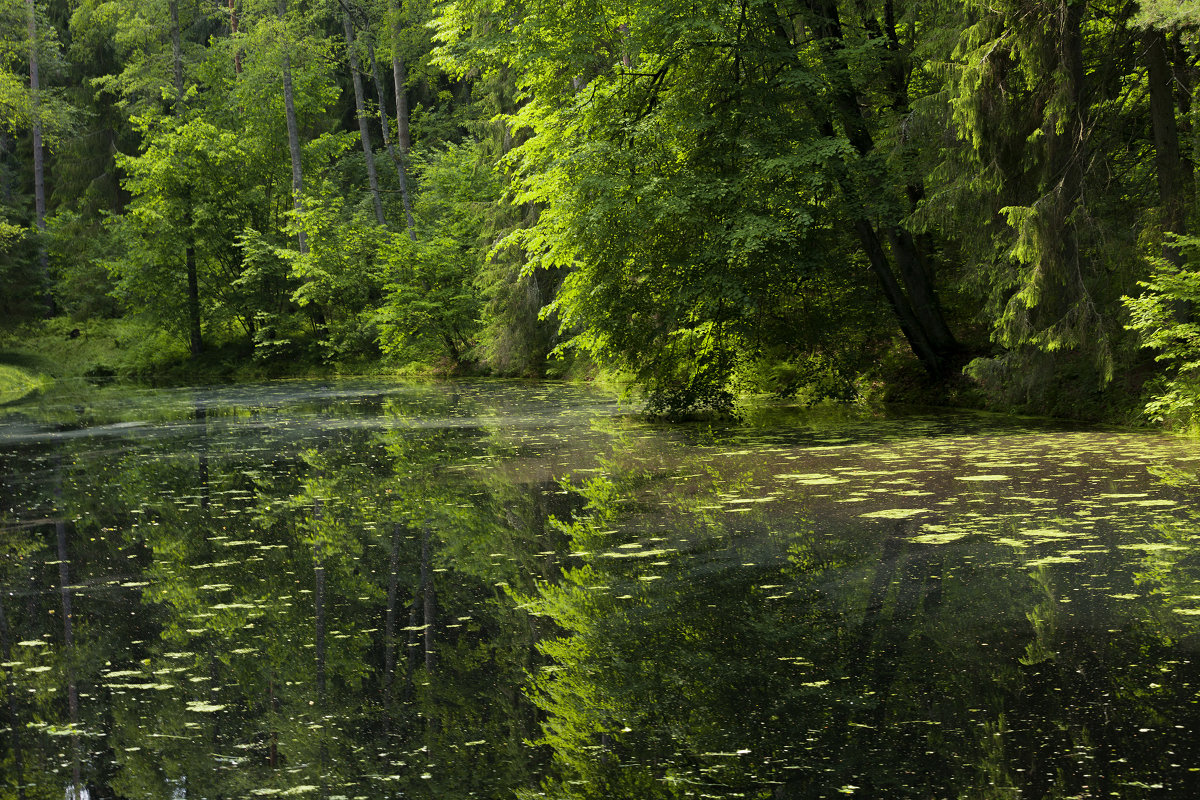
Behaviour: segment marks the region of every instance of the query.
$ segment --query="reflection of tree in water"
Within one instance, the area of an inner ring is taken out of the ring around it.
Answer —
[[[71,737],[49,735],[51,726],[71,731],[66,686],[77,676],[86,756],[77,760],[94,799],[114,792],[123,797],[304,795],[509,796],[510,786],[527,784],[541,757],[526,744],[537,724],[520,688],[538,635],[536,621],[511,606],[504,586],[532,587],[534,578],[554,575],[564,537],[546,525],[551,513],[567,514],[571,498],[543,475],[489,473],[483,484],[469,458],[494,447],[507,456],[514,445],[503,431],[467,426],[335,430],[305,451],[265,425],[265,443],[245,448],[218,410],[189,406],[184,446],[168,436],[94,454],[80,440],[63,446],[82,461],[63,484],[65,517],[89,520],[66,525],[70,578],[60,579],[57,534],[52,521],[36,529],[37,563],[20,569],[6,561],[4,587],[35,586],[26,609],[11,610],[11,593],[2,598],[10,651],[58,621],[64,588],[74,602],[73,659],[62,646],[46,647],[52,672],[6,671],[6,717],[46,722],[32,751],[27,737],[6,736],[6,776],[15,773],[15,760],[68,769],[56,777],[26,774],[22,787],[58,795],[70,781]],[[52,475],[47,471],[44,511],[22,517],[51,519]],[[93,581],[104,593],[73,593]]]
[[[5,726],[2,796],[17,796],[18,758],[26,797],[62,797],[76,764],[92,798],[307,796],[507,797],[542,780],[551,796],[666,797],[973,796],[1190,796],[1196,758],[1192,624],[1200,588],[1194,521],[1183,517],[1132,544],[1116,524],[1089,539],[1087,558],[1060,558],[1061,541],[1011,548],[963,531],[994,525],[966,504],[939,506],[943,532],[905,520],[824,520],[803,492],[769,492],[759,451],[714,460],[715,440],[684,448],[678,435],[617,424],[589,431],[523,428],[469,396],[429,392],[386,408],[382,424],[340,424],[358,414],[378,419],[378,405],[314,401],[297,426],[268,408],[232,412],[189,404],[168,414],[168,433],[125,441],[67,438],[17,464],[38,486],[4,526],[0,639]],[[599,476],[573,486],[558,482],[564,470],[593,467],[591,452],[613,449]],[[794,475],[817,493],[847,481],[826,472]],[[73,728],[68,686],[77,685],[79,725]],[[63,622],[64,588],[71,605],[70,649]],[[58,520],[63,520],[65,559],[59,557]]]
[[[716,472],[706,492],[693,486],[670,497],[645,493],[647,474],[615,468],[582,486],[590,506],[568,526],[575,550],[591,553],[558,584],[542,583],[530,609],[555,621],[563,635],[540,644],[552,661],[534,680],[534,699],[547,715],[542,737],[554,750],[556,769],[541,789],[557,797],[689,797],[954,796],[996,797],[1194,796],[1196,673],[1190,659],[1192,633],[1152,595],[1134,623],[1118,598],[1132,589],[1127,556],[1111,556],[1110,579],[1090,590],[1101,562],[1018,568],[1005,548],[935,545],[915,541],[909,523],[895,521],[887,534],[822,530],[803,520],[803,509],[715,517],[703,511],[730,484]],[[646,534],[651,514],[673,514],[674,538],[691,543],[680,552],[651,553]]]

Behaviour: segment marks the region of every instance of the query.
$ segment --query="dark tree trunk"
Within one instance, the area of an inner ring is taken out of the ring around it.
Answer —
[[[178,0],[169,0],[168,6],[171,23],[172,61],[175,91],[175,99],[173,105],[174,112],[177,118],[182,115],[184,98],[184,90],[182,64],[181,39],[181,31],[178,4]]]
[[[946,322],[921,249],[910,233],[896,224],[874,224],[864,212],[853,219],[855,231],[870,264],[912,350],[929,374],[939,378],[948,376],[960,346]],[[822,41],[831,89],[832,110],[851,146],[864,158],[874,153],[875,146],[845,59],[842,29],[835,0],[807,0],[811,27]],[[841,184],[852,210],[863,208],[863,192],[883,189],[880,177],[871,178],[865,190],[854,186],[846,176]],[[907,106],[907,90],[900,75],[896,74],[892,79],[895,102]],[[884,230],[895,264],[894,268],[880,240],[880,229]],[[889,39],[895,36],[894,30],[889,29]]]
[[[38,35],[35,0],[27,0],[27,19],[29,46],[29,62],[33,168],[35,205],[35,223],[40,235],[45,233],[46,198],[44,172],[43,132],[40,111],[40,82],[38,52]],[[52,315],[55,311],[49,263],[44,240],[40,236],[38,246],[40,275],[45,291],[46,314]]]
[[[343,26],[355,98],[355,105],[361,144],[365,159],[369,186],[376,218],[380,225],[386,225],[379,188],[373,150],[371,144],[365,105],[365,99],[357,52],[355,46],[353,28],[349,13],[343,11]]]
[[[1058,119],[1050,132],[1046,181],[1057,195],[1057,218],[1062,222],[1059,243],[1062,274],[1077,276],[1084,274],[1080,267],[1081,247],[1079,226],[1072,221],[1073,213],[1083,200],[1083,181],[1086,156],[1086,108],[1082,25],[1085,3],[1061,0],[1058,12],[1062,34],[1059,52],[1059,66],[1066,78],[1065,92],[1068,100],[1062,119]],[[1051,293],[1050,317],[1058,317],[1066,312],[1066,306],[1071,300],[1070,292]]]
[[[189,348],[192,356],[200,355],[204,350],[201,328],[198,276],[192,226],[193,219],[189,197],[185,197],[184,234],[187,243],[185,247],[185,263],[187,287],[187,304]],[[177,120],[181,122],[184,113],[185,93],[182,62],[181,33],[178,5],[178,0],[170,0],[168,4],[171,23],[172,57],[175,92],[173,112]]]
[[[195,249],[194,245],[189,241],[185,251],[185,259],[187,275],[187,303],[189,330],[189,341],[191,356],[199,356],[204,350],[201,325],[198,278]],[[187,235],[190,240],[191,216],[189,212],[185,225],[189,228]]]
[[[236,0],[228,0],[228,6],[230,17],[230,37],[236,39],[238,32],[238,22]],[[241,49],[235,45],[234,58],[235,73],[240,75],[242,71],[241,58]]]
[[[12,184],[7,166],[8,156],[11,152],[7,137],[0,131],[0,202],[7,204],[12,202]]]
[[[1144,36],[1150,95],[1151,124],[1155,148],[1155,165],[1162,209],[1164,231],[1183,234],[1191,180],[1190,169],[1186,169],[1180,148],[1173,89],[1174,75],[1167,57],[1167,35],[1161,30],[1147,29]],[[1176,247],[1164,244],[1163,256],[1177,266],[1182,263],[1181,255]]]

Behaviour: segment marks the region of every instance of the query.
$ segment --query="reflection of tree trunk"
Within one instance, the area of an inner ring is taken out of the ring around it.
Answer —
[[[398,522],[393,525],[391,548],[389,559],[389,578],[387,594],[387,602],[384,631],[384,689],[385,701],[390,701],[394,679],[395,665],[395,645],[394,640],[398,578],[399,552],[401,527]]]
[[[869,653],[882,613],[886,597],[897,570],[902,553],[902,544],[899,534],[903,524],[897,524],[897,530],[884,541],[880,562],[872,581],[856,648],[854,658],[860,660],[865,659]]]
[[[68,713],[72,731],[71,737],[73,789],[76,800],[81,797],[81,778],[80,745],[78,734],[79,711],[78,690],[74,666],[73,629],[73,617],[65,520],[60,515],[55,522],[55,526],[63,622],[64,649],[68,695]],[[56,513],[62,514],[62,481],[60,456],[56,478],[55,492],[56,500]]]
[[[343,26],[355,98],[355,105],[362,147],[365,159],[369,185],[376,217],[380,225],[386,224],[382,206],[374,157],[368,127],[364,93],[355,43],[352,23],[348,12],[343,11]]]
[[[431,563],[431,531],[428,521],[423,528],[423,536],[420,575],[423,599],[425,655],[425,666],[427,673],[431,676],[436,666],[436,656],[434,651],[436,612],[436,602]]]
[[[194,408],[194,420],[199,423],[200,431],[200,437],[198,457],[198,479],[200,486],[200,504],[202,510],[208,510],[210,502],[209,467],[208,454],[208,432],[206,407],[197,402]]]
[[[271,722],[271,730],[269,734],[268,755],[268,766],[274,769],[278,762],[278,733],[275,729],[276,716],[278,709],[278,700],[275,689],[275,673],[273,667],[269,674],[268,696]]]
[[[18,800],[25,800],[23,765],[23,750],[20,735],[21,729],[18,723],[18,716],[16,690],[12,667],[6,667],[7,683],[6,689],[9,720],[9,741],[13,756],[13,764]],[[12,663],[11,640],[10,633],[2,602],[0,598],[0,651],[6,663]]]
[[[322,519],[322,505],[319,499],[314,502],[314,524],[317,528],[316,534],[317,540],[314,544],[314,587],[317,712],[319,716],[324,714],[326,690],[325,611],[325,583],[324,548],[319,539],[320,535],[319,527]],[[319,747],[320,796],[324,799],[327,795],[325,774],[328,757],[326,740],[322,734]]]
[[[879,637],[873,656],[872,687],[878,699],[875,709],[875,723],[880,725],[890,705],[890,690],[895,680],[903,649],[911,634],[917,617],[916,610],[926,586],[928,554],[923,547],[909,544],[904,548],[909,552],[904,562],[890,623]]]
[[[419,582],[409,606],[409,614],[408,635],[406,643],[406,648],[410,672],[414,670],[419,662],[418,651],[420,644],[420,632],[419,619],[423,590]]]
[[[325,583],[325,572],[322,549],[318,543],[315,550],[314,560],[315,645],[316,665],[316,683],[318,703],[323,705],[326,687],[325,636],[325,609],[324,605]]]

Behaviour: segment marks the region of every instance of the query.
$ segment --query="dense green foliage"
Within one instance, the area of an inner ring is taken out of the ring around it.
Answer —
[[[179,340],[194,358],[216,347],[257,363],[410,364],[527,375],[560,374],[572,356],[628,376],[664,412],[728,408],[741,390],[849,399],[888,381],[1032,410],[1093,415],[1150,403],[1150,415],[1169,420],[1192,416],[1190,236],[1196,215],[1193,158],[1200,21],[1187,5],[1076,0],[929,3],[924,0],[709,0],[693,4],[485,0],[268,4],[244,0],[213,7],[172,0],[3,1],[0,11],[0,312],[14,324],[67,313],[76,325],[121,315]]]

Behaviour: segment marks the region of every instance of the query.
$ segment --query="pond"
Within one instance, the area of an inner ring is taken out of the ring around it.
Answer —
[[[1200,523],[1196,443],[1152,434],[967,414],[777,410],[736,425],[656,426],[639,420],[611,398],[583,387],[500,382],[406,383],[351,380],[271,383],[202,389],[74,388],[0,413],[0,721],[0,796],[26,798],[467,798],[1200,797]]]

